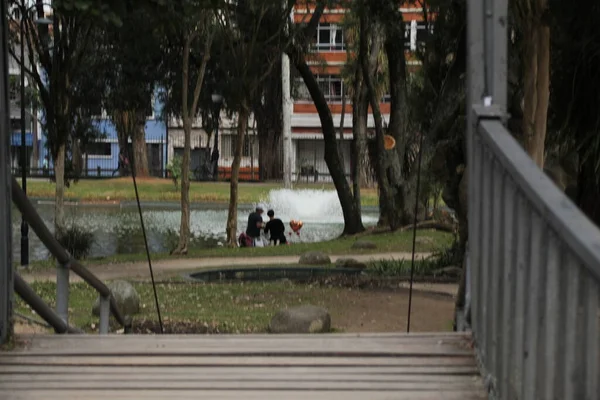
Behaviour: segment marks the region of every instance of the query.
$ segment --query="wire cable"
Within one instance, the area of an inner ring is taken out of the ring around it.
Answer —
[[[410,333],[411,316],[412,306],[412,299],[414,275],[416,244],[416,240],[418,216],[421,173],[422,156],[423,148],[423,140],[424,134],[420,133],[418,158],[417,173],[417,181],[415,199],[415,208],[413,226],[412,255],[410,273],[409,299],[408,303],[407,328],[407,333]]]
[[[164,333],[164,329],[157,292],[156,286],[149,249],[145,227],[144,222],[143,215],[140,202],[138,189],[136,180],[135,169],[134,167],[135,161],[132,156],[132,162],[130,166],[130,170],[132,175],[137,205],[140,217],[141,225],[146,252],[150,274],[153,289],[154,297],[158,319],[160,331],[161,335]],[[124,164],[127,164],[126,160]]]

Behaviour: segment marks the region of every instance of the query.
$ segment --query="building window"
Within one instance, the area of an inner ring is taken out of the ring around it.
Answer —
[[[344,40],[343,29],[339,26],[334,24],[326,23],[319,23],[318,27],[316,32],[315,43],[317,50],[324,51],[341,51],[345,50],[345,45]]]
[[[242,153],[242,157],[249,157],[251,156],[250,151],[250,141],[248,137],[246,137],[244,141],[244,144]],[[237,135],[231,135],[231,157],[234,157],[237,146],[237,139],[238,139]]]
[[[322,76],[317,76],[317,81],[323,93],[326,100],[330,102],[340,102],[344,93],[343,88],[343,81],[339,75],[324,75]]]
[[[416,21],[416,37],[412,38],[412,34],[411,25],[412,21],[410,21],[405,23],[404,36],[405,42],[404,42],[406,50],[416,50],[418,45],[420,47],[424,45],[427,40],[429,34],[433,34],[433,23],[428,23],[424,21]],[[414,42],[414,48],[410,45]]]
[[[341,102],[344,91],[343,81],[339,75],[317,75],[316,79],[322,91],[325,98],[328,102]],[[311,101],[312,99],[308,90],[302,78],[297,78],[295,88],[295,92],[294,99],[302,101]]]
[[[112,156],[112,147],[111,143],[101,142],[93,142],[86,145],[86,154],[91,157],[108,157]]]

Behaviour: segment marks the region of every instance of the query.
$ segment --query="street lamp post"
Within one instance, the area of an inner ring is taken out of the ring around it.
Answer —
[[[223,99],[222,95],[214,92],[211,97],[213,104],[213,120],[215,124],[215,132],[213,149],[211,159],[213,170],[213,180],[216,181],[218,180],[218,169],[219,151],[218,147],[219,139],[219,130],[220,112]]]

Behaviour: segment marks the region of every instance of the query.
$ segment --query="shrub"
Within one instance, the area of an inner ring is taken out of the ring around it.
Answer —
[[[167,170],[170,176],[173,181],[176,191],[179,187],[179,181],[181,177],[182,171],[182,159],[179,155],[175,155],[172,159],[167,166]]]
[[[60,232],[56,235],[58,242],[76,259],[84,259],[89,255],[93,242],[93,233],[84,230],[83,228],[73,225]]]

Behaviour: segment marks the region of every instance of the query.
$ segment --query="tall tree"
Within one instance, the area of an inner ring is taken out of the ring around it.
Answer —
[[[39,68],[25,67],[26,72],[36,85],[44,115],[44,127],[46,131],[48,145],[52,158],[56,182],[55,195],[55,228],[57,232],[64,229],[64,210],[65,166],[69,141],[73,131],[73,120],[76,114],[73,106],[75,83],[90,65],[85,62],[87,57],[92,57],[95,43],[92,39],[98,24],[105,22],[102,16],[97,13],[96,3],[91,0],[84,0],[74,3],[68,0],[56,1],[52,3],[53,11],[51,16],[52,29],[44,25],[36,26],[36,18],[45,16],[45,4],[40,0],[36,0],[33,10],[27,0],[10,0],[10,4],[14,9],[18,9],[24,31],[26,53],[29,61],[24,64],[39,66]],[[15,52],[12,46],[10,50],[14,58],[20,63],[24,63]],[[118,20],[114,13],[110,12],[104,18]]]
[[[600,115],[600,61],[598,57],[600,53],[600,6],[596,1],[587,0],[575,7],[571,4],[560,2],[553,3],[551,8],[552,40],[553,53],[552,58],[551,130],[549,134],[550,143],[557,146],[562,159],[574,159],[576,183],[573,198],[580,208],[593,222],[600,226]]]
[[[289,24],[289,9],[282,8],[281,4],[268,0],[245,0],[232,3],[228,1],[221,2],[216,10],[224,45],[221,65],[227,76],[227,82],[225,96],[228,108],[237,114],[238,121],[235,150],[230,181],[230,197],[226,229],[229,246],[237,246],[237,226],[238,180],[240,166],[252,103],[262,92],[263,86],[281,60],[281,50],[286,39],[283,35],[285,27]]]
[[[291,62],[295,67],[302,78],[314,103],[321,122],[321,126],[324,139],[324,158],[327,165],[339,198],[344,217],[344,227],[343,234],[348,235],[354,234],[364,231],[364,227],[362,223],[360,206],[356,204],[350,185],[345,175],[344,167],[339,156],[335,127],[329,106],[317,81],[307,61],[307,55],[309,51],[310,40],[314,35],[325,8],[328,4],[327,0],[317,0],[310,22],[294,28],[292,34],[294,40],[290,41],[285,51],[289,56]]]
[[[160,61],[160,54],[159,41],[154,33],[153,18],[154,7],[150,1],[135,1],[129,0],[124,2],[127,9],[121,18],[123,23],[118,26],[113,25],[106,28],[105,43],[105,51],[107,59],[107,79],[105,108],[117,130],[120,151],[122,155],[132,156],[136,176],[144,177],[149,175],[145,129],[146,118],[153,113],[152,97],[159,76],[156,66]],[[127,154],[129,141],[131,139],[133,154]]]
[[[520,57],[522,61],[523,104],[522,135],[523,144],[525,149],[540,168],[544,167],[545,144],[550,93],[550,27],[548,19],[548,0],[513,0],[511,4],[513,13],[516,19],[516,27],[521,35]]]
[[[191,155],[191,133],[193,124],[199,114],[199,107],[206,69],[211,57],[211,50],[215,28],[214,15],[210,2],[203,0],[185,0],[175,3],[168,3],[163,9],[162,30],[165,42],[164,49],[165,64],[171,67],[178,66],[178,71],[169,76],[180,79],[179,90],[171,93],[179,93],[180,97],[179,102],[174,102],[169,99],[169,104],[180,104],[184,135],[184,148],[182,160],[181,193],[181,216],[179,238],[178,244],[171,254],[187,254],[190,237],[190,203],[189,198]],[[172,92],[168,89],[167,94]],[[167,113],[167,124],[169,117]]]

